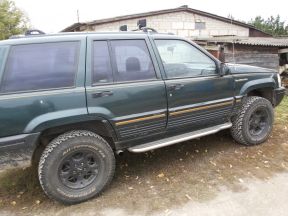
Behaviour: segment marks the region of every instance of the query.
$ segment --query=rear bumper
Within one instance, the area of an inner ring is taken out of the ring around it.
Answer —
[[[32,158],[34,151],[36,148],[39,135],[39,133],[34,133],[32,134],[24,134],[13,136],[8,137],[0,138],[0,170],[3,169],[13,167],[23,167],[31,165]]]
[[[274,90],[274,105],[275,107],[279,105],[281,102],[285,94],[286,89],[283,87],[279,88]]]

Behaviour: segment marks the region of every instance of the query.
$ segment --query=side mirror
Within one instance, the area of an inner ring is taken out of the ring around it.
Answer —
[[[220,68],[219,74],[221,77],[226,75],[230,73],[230,69],[225,63],[221,63]]]

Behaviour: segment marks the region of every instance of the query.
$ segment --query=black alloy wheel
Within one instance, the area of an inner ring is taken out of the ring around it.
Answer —
[[[100,162],[97,156],[94,151],[88,150],[78,150],[65,157],[60,164],[58,171],[59,179],[61,180],[62,184],[70,188],[75,189],[80,189],[84,188],[92,183],[97,177],[100,168],[102,167],[98,165],[102,162]]]

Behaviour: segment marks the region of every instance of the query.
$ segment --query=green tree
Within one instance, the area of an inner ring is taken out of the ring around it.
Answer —
[[[23,11],[16,7],[15,3],[11,0],[0,0],[0,40],[3,40],[8,38],[13,35],[22,34],[27,30],[29,24],[29,20],[27,16],[25,15]]]
[[[275,16],[277,17],[271,16],[267,19],[266,20],[260,16],[257,16],[248,23],[250,24],[261,30],[274,36],[288,35],[288,27],[286,24],[285,26],[285,21],[281,21],[280,17],[279,15]]]

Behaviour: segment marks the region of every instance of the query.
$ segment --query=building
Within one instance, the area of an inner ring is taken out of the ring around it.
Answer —
[[[215,56],[224,62],[234,62],[238,64],[245,64],[255,66],[259,66],[267,68],[276,69],[279,67],[279,61],[280,53],[284,53],[288,51],[286,48],[288,47],[288,38],[259,37],[250,37],[228,36],[221,36],[217,37],[195,37],[191,39],[205,48]]]
[[[213,14],[190,8],[185,5],[180,7],[171,9],[148,12],[105,19],[90,21],[92,22],[76,23],[62,30],[62,32],[87,31],[103,32],[104,31],[119,31],[119,27],[123,25],[127,25],[129,30],[137,29],[137,20],[145,18],[147,21],[147,26],[155,29],[160,32],[173,33],[180,36],[187,37],[194,37],[199,36],[208,37],[228,35],[232,35],[245,37],[270,37],[271,35],[265,33],[248,24]]]
[[[198,10],[190,8],[186,5],[176,8],[149,12],[103,19],[82,23],[76,23],[62,30],[62,32],[92,31],[96,32],[111,31],[119,31],[120,26],[127,25],[129,30],[137,29],[137,21],[140,19],[146,19],[148,27],[155,28],[158,32],[171,33],[193,40],[205,48],[222,61],[229,62],[241,63],[269,68],[278,69],[279,65],[280,50],[288,47],[288,39],[282,38],[274,38],[270,35],[258,29],[251,25],[224,17]]]

